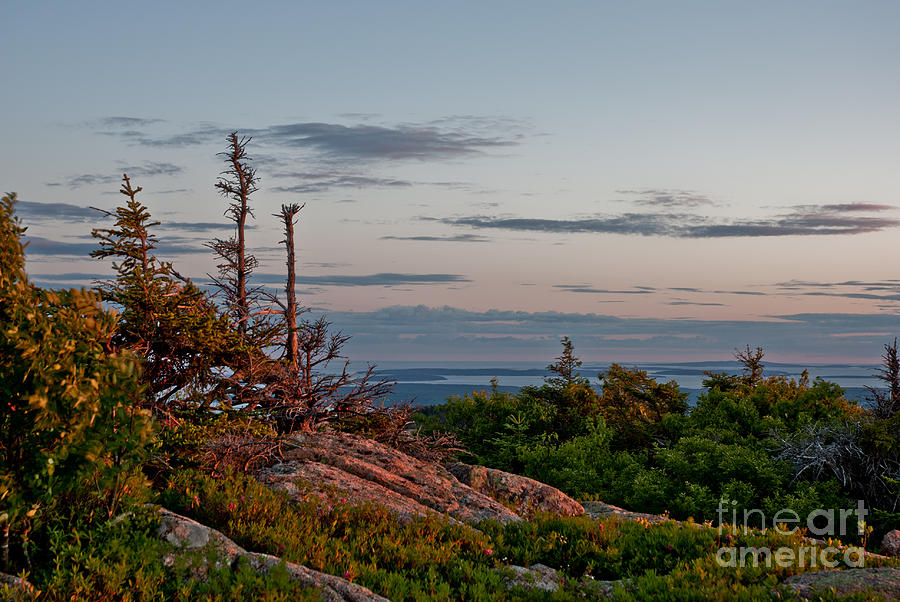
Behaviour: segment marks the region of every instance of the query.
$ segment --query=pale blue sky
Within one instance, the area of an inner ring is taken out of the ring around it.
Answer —
[[[62,286],[85,283],[107,268],[85,257],[94,218],[85,206],[113,207],[122,170],[130,173],[155,217],[164,222],[162,253],[197,279],[213,270],[213,258],[199,245],[227,231],[203,225],[222,221],[223,200],[213,190],[227,131],[238,130],[254,137],[248,150],[262,178],[251,241],[262,260],[260,282],[278,287],[282,262],[275,212],[282,202],[307,202],[298,231],[303,302],[329,311],[365,359],[545,359],[555,354],[559,336],[571,335],[588,360],[719,359],[746,343],[765,346],[772,358],[796,361],[870,361],[900,329],[900,270],[892,257],[900,230],[900,35],[900,2],[877,2],[372,2],[7,2],[0,4],[3,147],[0,151],[0,185],[25,200],[20,211],[33,238],[28,267],[37,282]]]

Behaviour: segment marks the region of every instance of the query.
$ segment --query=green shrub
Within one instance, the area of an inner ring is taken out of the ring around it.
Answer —
[[[586,420],[588,433],[557,443],[553,438],[517,447],[517,460],[523,465],[523,474],[555,487],[574,497],[583,498],[595,495],[598,491],[598,486],[609,463],[611,455],[609,448],[611,433],[601,418]]]
[[[193,599],[216,600],[319,600],[319,593],[290,581],[285,570],[276,567],[270,575],[259,575],[243,562],[235,567],[210,568],[205,579],[200,580],[187,560],[166,568],[161,560],[171,550],[171,545],[159,539],[155,534],[159,519],[157,512],[151,507],[139,509],[121,519],[100,525],[61,526],[51,530],[52,561],[45,563],[32,580],[45,592],[44,598],[50,600],[189,600]]]
[[[454,433],[477,463],[512,472],[521,470],[521,464],[517,456],[519,447],[528,445],[553,432],[553,425],[558,410],[546,400],[529,395],[516,395],[495,391],[474,392],[463,397],[453,397],[424,421],[425,432],[446,431]]]
[[[613,363],[608,370],[599,375],[602,385],[602,395],[598,403],[602,408],[602,414],[614,432],[613,445],[615,449],[629,450],[648,447],[667,433],[661,428],[666,417],[683,415],[688,409],[687,394],[681,391],[676,382],[658,383],[644,371],[636,368],[628,369]]]
[[[151,434],[149,415],[135,407],[142,394],[137,360],[132,355],[111,353],[108,346],[116,327],[116,315],[102,308],[98,298],[85,290],[51,291],[32,286],[25,277],[23,248],[19,238],[24,231],[13,214],[16,195],[5,195],[0,203],[0,401],[0,525],[25,546],[18,562],[27,562],[28,546],[43,522],[57,514],[70,514],[73,508],[110,517],[119,511],[123,496],[137,487],[134,469],[143,458],[144,446]]]
[[[282,493],[272,491],[247,476],[232,476],[219,481],[190,470],[175,474],[161,497],[162,504],[174,511],[188,514],[205,524],[215,527],[247,549],[264,552],[334,575],[342,575],[393,600],[504,599],[506,595],[501,576],[492,570],[496,563],[490,542],[484,535],[467,527],[436,518],[421,518],[405,525],[387,510],[371,505],[354,506],[346,503],[337,492],[325,505],[312,495],[306,502],[293,503]]]
[[[573,518],[543,517],[533,521],[509,524],[483,523],[478,527],[494,541],[496,554],[517,564],[528,566],[536,562],[559,568],[572,580],[566,592],[573,599],[589,594],[592,580],[624,580],[613,592],[613,600],[759,600],[798,599],[789,592],[779,590],[779,583],[788,576],[812,569],[794,564],[779,567],[775,561],[768,567],[764,560],[757,566],[732,567],[718,563],[717,554],[721,548],[791,548],[799,556],[799,548],[810,546],[800,535],[782,535],[771,529],[765,533],[726,526],[722,531],[689,523],[666,522],[653,524],[643,521],[621,521],[617,518],[595,521],[585,517]],[[869,558],[865,566],[898,566],[900,561]],[[853,596],[847,599],[866,600],[866,596]],[[826,593],[821,599],[834,599]]]

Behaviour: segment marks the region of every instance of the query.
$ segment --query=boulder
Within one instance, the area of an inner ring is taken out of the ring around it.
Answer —
[[[626,587],[631,584],[631,579],[624,579],[620,580],[592,580],[588,581],[582,585],[582,591],[588,596],[595,599],[604,599],[613,597],[614,591],[620,585]]]
[[[880,552],[884,555],[894,557],[900,556],[900,530],[895,529],[885,534],[880,545]]]
[[[449,467],[449,472],[461,482],[482,493],[511,506],[520,515],[529,517],[539,512],[556,514],[563,516],[579,516],[585,513],[583,506],[557,489],[533,479],[482,466],[475,466],[458,463]]]
[[[534,564],[527,568],[513,565],[501,569],[506,575],[505,584],[508,590],[517,587],[548,592],[557,592],[564,579],[557,570],[542,564]],[[579,583],[580,596],[598,600],[612,597],[615,588],[620,585],[627,585],[631,583],[631,579],[619,580],[600,580],[586,579]],[[513,575],[508,576],[511,570]]]
[[[330,489],[337,490],[346,503],[377,503],[387,508],[403,522],[409,522],[420,516],[431,515],[440,516],[440,512],[432,509],[411,498],[381,485],[356,476],[329,465],[310,461],[287,461],[273,466],[260,472],[256,477],[271,489],[285,491],[292,500],[299,501],[310,493],[328,502],[326,491]],[[306,488],[306,484],[315,484],[315,489],[310,491]]]
[[[173,550],[163,558],[163,563],[169,567],[181,560],[188,562],[199,579],[205,578],[209,570],[208,561],[212,558],[214,567],[221,568],[235,565],[236,561],[245,558],[251,568],[261,574],[267,574],[282,563],[281,559],[271,555],[246,551],[219,531],[203,525],[189,518],[161,509],[161,518],[157,536],[173,545]],[[326,574],[286,561],[284,565],[290,579],[303,585],[320,591],[322,600],[330,602],[388,602],[386,598],[376,595],[369,590],[339,577]]]
[[[161,518],[157,533],[158,537],[173,545],[173,550],[163,558],[163,565],[168,566],[173,566],[178,558],[184,556],[184,552],[188,550],[214,550],[215,563],[212,567],[217,569],[232,565],[237,558],[246,555],[246,551],[220,532],[191,519],[171,512],[165,509],[160,509]],[[196,577],[204,579],[208,570],[207,565],[197,565],[194,570]]]
[[[406,521],[419,516],[437,513],[463,523],[476,523],[483,520],[494,520],[503,523],[522,520],[520,516],[493,499],[460,482],[441,465],[420,460],[388,446],[359,436],[337,433],[297,433],[284,446],[283,462],[259,471],[255,477],[265,485],[285,491],[298,500],[308,492],[327,500],[329,490],[337,490],[349,503],[376,502]]]
[[[634,512],[609,504],[597,501],[587,501],[583,503],[584,512],[588,515],[595,519],[601,520],[612,516],[616,516],[623,520],[641,520],[653,523],[659,523],[670,519],[664,516],[652,514]]]
[[[870,593],[874,595],[880,595],[890,600],[900,599],[900,568],[889,567],[879,568],[854,568],[804,573],[792,576],[784,581],[784,585],[791,589],[802,598],[807,599],[814,597],[819,592],[826,593],[831,588],[838,596],[859,593]]]
[[[513,572],[512,576],[506,579],[506,584],[507,588],[522,587],[528,589],[535,589],[550,592],[554,592],[558,591],[561,578],[560,574],[554,569],[542,564],[535,564],[527,568],[515,565],[511,565],[507,568]]]

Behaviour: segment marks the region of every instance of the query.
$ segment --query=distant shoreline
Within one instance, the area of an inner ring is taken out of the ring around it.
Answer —
[[[498,362],[494,367],[481,362],[418,362],[386,362],[377,365],[376,377],[397,381],[391,401],[413,401],[416,405],[429,406],[443,403],[451,396],[462,396],[472,392],[491,389],[491,379],[497,377],[499,391],[514,393],[524,386],[540,386],[549,374],[544,365],[533,363]],[[828,363],[830,364],[807,365],[771,362],[766,364],[765,376],[782,376],[798,379],[805,368],[813,382],[817,377],[845,388],[847,398],[864,404],[868,393],[865,386],[877,386],[878,382],[873,376],[878,367],[874,365]],[[645,371],[659,382],[677,381],[681,389],[688,393],[692,405],[703,389],[702,384],[706,372],[740,374],[741,365],[736,361],[673,363],[658,362],[637,364],[638,368]],[[609,364],[593,364],[579,368],[580,374],[590,379],[594,387],[599,386],[597,375],[608,368]],[[635,364],[623,364],[631,368]]]

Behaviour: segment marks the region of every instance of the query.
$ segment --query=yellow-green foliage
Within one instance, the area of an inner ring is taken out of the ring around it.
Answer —
[[[332,574],[344,576],[393,600],[520,600],[527,599],[578,600],[592,597],[595,580],[624,580],[614,592],[614,599],[633,600],[797,599],[779,590],[779,582],[790,575],[810,569],[797,566],[720,567],[715,554],[723,546],[771,548],[809,546],[799,535],[781,535],[770,529],[767,533],[726,527],[721,534],[716,529],[687,523],[605,520],[544,516],[528,522],[508,524],[482,523],[477,530],[435,519],[422,519],[404,525],[386,510],[372,505],[355,506],[345,503],[337,492],[324,504],[311,495],[307,502],[294,503],[245,476],[215,480],[192,471],[175,474],[162,496],[163,504],[220,530],[246,548],[267,553]],[[508,590],[503,583],[504,567],[510,564],[526,566],[539,562],[559,569],[563,580],[557,593]],[[867,567],[886,563],[869,559]],[[677,596],[664,594],[668,591],[679,592]]]
[[[657,383],[644,371],[613,365],[601,375],[602,396],[578,379],[551,379],[554,384],[524,388],[514,395],[497,391],[474,393],[432,408],[419,418],[426,431],[445,431],[456,435],[471,455],[463,460],[521,474],[558,488],[577,499],[598,499],[641,512],[660,513],[669,510],[675,518],[713,519],[720,499],[735,500],[743,509],[759,508],[768,512],[787,507],[804,514],[816,508],[846,508],[850,491],[825,477],[811,481],[797,477],[789,461],[778,458],[779,443],[772,433],[794,433],[808,424],[857,419],[862,410],[845,400],[841,388],[827,382],[756,377],[751,383],[738,376],[710,375],[695,407],[689,409],[676,382]],[[878,437],[887,444],[894,439],[886,429]],[[567,346],[560,362],[572,353]]]
[[[245,435],[249,437],[264,438],[274,437],[276,433],[271,423],[265,422],[245,413],[225,410],[215,413],[200,409],[191,409],[171,412],[170,417],[164,424],[159,434],[159,438],[165,450],[174,453],[185,452],[199,448],[210,441],[226,435]]]
[[[84,530],[78,529],[52,532],[50,542],[52,561],[41,567],[31,579],[42,591],[38,599],[55,600],[232,600],[311,601],[321,599],[317,591],[305,589],[289,579],[286,571],[277,567],[268,575],[259,575],[244,563],[234,568],[227,565],[217,568],[211,567],[205,579],[201,581],[190,562],[177,562],[171,567],[164,566],[161,560],[170,550],[171,545],[157,538],[156,532],[159,516],[154,508],[138,508],[126,517]]]
[[[23,247],[19,239],[24,231],[13,214],[16,195],[9,194],[0,201],[0,525],[6,524],[19,540],[27,540],[32,529],[59,510],[72,506],[73,497],[90,502],[109,517],[116,512],[121,498],[133,484],[128,477],[151,433],[149,416],[132,405],[140,396],[138,360],[129,355],[110,354],[107,345],[115,330],[116,316],[102,308],[96,295],[83,290],[55,291],[33,287],[25,276]]]
[[[314,569],[349,578],[393,600],[502,599],[506,596],[501,577],[492,570],[495,560],[487,538],[472,529],[433,518],[402,524],[385,509],[369,505],[352,506],[335,493],[330,504],[321,504],[312,498],[306,503],[293,504],[282,494],[271,491],[248,477],[234,477],[216,481],[198,473],[184,472],[174,477],[161,501],[173,511],[185,513],[220,530],[246,548],[269,553]]]

